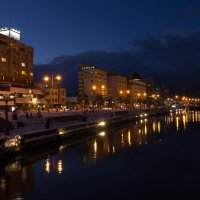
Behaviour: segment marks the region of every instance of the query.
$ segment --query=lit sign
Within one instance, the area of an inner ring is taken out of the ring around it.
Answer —
[[[20,31],[14,29],[6,28],[1,28],[0,30],[0,34],[1,34],[14,39],[19,41],[20,39]]]
[[[94,66],[83,66],[82,68],[81,66],[81,70],[89,70],[97,68]]]

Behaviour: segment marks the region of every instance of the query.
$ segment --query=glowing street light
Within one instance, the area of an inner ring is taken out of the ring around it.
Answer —
[[[53,106],[52,99],[52,95],[54,87],[54,82],[55,80],[60,81],[62,80],[62,77],[60,75],[56,75],[54,79],[54,75],[52,73],[51,77],[47,76],[44,76],[43,80],[47,83],[48,82],[51,80],[51,96],[50,94],[51,102],[51,108]],[[58,95],[58,99],[59,101],[59,97]],[[59,95],[59,90],[58,93]]]
[[[101,89],[105,89],[105,85],[103,85],[102,84]]]
[[[180,97],[177,95],[174,97],[177,99]]]
[[[51,79],[47,76],[45,76],[44,79],[45,82],[47,82]]]
[[[94,85],[93,84],[92,88],[95,92],[96,89],[96,86]]]

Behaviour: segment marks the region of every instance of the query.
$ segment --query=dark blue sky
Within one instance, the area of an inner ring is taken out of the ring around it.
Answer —
[[[200,11],[200,4],[199,0],[17,0],[8,0],[10,1],[0,0],[0,26],[11,26],[22,31],[22,41],[34,47],[35,51],[34,64],[46,63],[55,57],[63,54],[70,55],[90,50],[111,51],[127,51],[133,49],[132,43],[137,39],[142,39],[148,37],[159,37],[164,34],[173,32],[180,33],[199,31]]]

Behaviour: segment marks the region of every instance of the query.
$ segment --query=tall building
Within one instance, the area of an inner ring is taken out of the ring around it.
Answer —
[[[1,28],[0,31],[0,95],[4,97],[0,102],[0,107],[2,108],[6,105],[5,98],[9,99],[11,95],[14,99],[8,101],[8,106],[12,106],[16,107],[20,109],[30,109],[38,107],[38,106],[42,108],[45,107],[46,102],[44,98],[44,94],[41,90],[33,89],[33,56],[34,52],[33,48],[24,44],[20,42],[20,32],[14,29],[6,28]]]
[[[145,78],[141,80],[146,83],[146,87],[147,99],[151,98],[151,97],[155,92],[155,90],[154,79],[150,78]]]
[[[107,97],[107,75],[106,71],[98,69],[96,66],[88,64],[80,64],[79,79],[79,95],[87,95],[88,99],[93,99],[98,95],[102,95],[103,97]]]
[[[168,98],[169,98],[169,90],[167,86],[163,85],[162,85],[158,87],[157,87],[155,91],[158,96],[159,94],[159,99],[164,101],[165,100]]]
[[[8,28],[3,28],[1,29],[0,30],[0,70],[0,84],[11,84],[12,87],[31,88],[33,87],[33,57],[34,51],[32,47],[28,46],[23,43],[20,42],[20,32],[16,30]]]
[[[111,97],[115,103],[116,102],[117,102],[120,97],[125,97],[127,90],[127,78],[123,76],[115,74],[108,74],[107,78],[108,92],[108,97]]]
[[[139,75],[140,74],[134,73],[128,80],[128,87],[130,91],[131,101],[134,103],[146,100],[146,95],[147,97],[146,90],[146,83],[144,83]]]

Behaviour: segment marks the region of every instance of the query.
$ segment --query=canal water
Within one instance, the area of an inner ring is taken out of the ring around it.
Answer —
[[[179,111],[167,115],[140,119],[129,124],[110,130],[104,129],[92,138],[87,139],[74,146],[70,147],[63,145],[55,149],[50,149],[34,154],[28,154],[9,163],[1,167],[0,174],[0,200],[31,200],[94,199],[152,199],[193,199],[196,194],[195,199],[199,199],[200,175],[200,112],[196,111],[184,112],[186,111]]]

